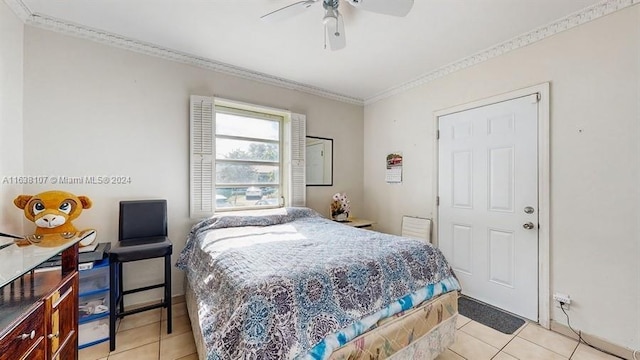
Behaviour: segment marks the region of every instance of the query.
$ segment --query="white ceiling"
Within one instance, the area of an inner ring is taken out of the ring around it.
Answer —
[[[357,10],[344,1],[339,6],[344,16],[347,48],[337,51],[324,50],[323,11],[320,1],[296,17],[274,23],[261,21],[260,16],[299,0],[22,0],[32,13],[60,19],[216,61],[362,100],[370,99],[392,88],[414,80],[439,68],[600,2],[596,0],[416,0],[413,8],[407,17],[399,18]]]

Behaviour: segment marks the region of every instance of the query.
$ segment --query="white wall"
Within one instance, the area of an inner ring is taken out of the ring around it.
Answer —
[[[5,3],[0,1],[0,155],[0,232],[19,234],[23,233],[22,220],[23,212],[13,205],[13,198],[22,191],[22,186],[14,184],[15,180],[7,177],[23,175],[23,48],[24,28],[23,24],[8,7]]]
[[[640,131],[640,6],[634,6],[459,72],[365,107],[365,167],[364,172],[366,217],[376,220],[382,231],[399,233],[402,214],[432,217],[434,202],[434,111],[549,81],[551,86],[551,290],[569,294],[573,299],[570,312],[572,326],[622,346],[640,349],[640,226],[640,150],[638,138]],[[384,183],[384,156],[391,151],[404,151],[404,182],[399,186]],[[552,320],[566,325],[563,313],[553,307]]]
[[[118,175],[132,177],[130,185],[54,185],[26,187],[25,191],[37,192],[47,189],[59,189],[89,196],[94,202],[94,208],[86,211],[74,224],[79,228],[92,227],[98,230],[99,242],[117,242],[118,201],[127,199],[166,198],[169,206],[169,234],[174,244],[174,261],[183,246],[193,221],[189,219],[188,154],[188,103],[190,94],[210,95],[307,114],[307,134],[333,138],[336,153],[334,188],[308,188],[308,206],[327,214],[332,193],[339,191],[350,192],[356,212],[363,208],[362,184],[363,108],[256,82],[225,75],[31,27],[25,28],[24,89],[24,153],[25,173],[68,176],[101,175]],[[148,261],[148,264],[127,264],[125,288],[162,279],[162,261]],[[183,294],[183,273],[175,268],[173,294]],[[131,295],[130,302],[150,301],[146,295]]]

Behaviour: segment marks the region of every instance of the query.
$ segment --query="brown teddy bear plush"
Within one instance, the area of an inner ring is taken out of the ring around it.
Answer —
[[[14,203],[18,208],[23,209],[26,218],[34,222],[37,227],[34,236],[30,236],[26,238],[32,243],[38,242],[40,246],[56,246],[61,244],[52,244],[63,240],[68,241],[70,239],[69,234],[74,233],[84,238],[80,243],[83,247],[90,244],[96,239],[96,231],[91,229],[83,230],[80,234],[76,227],[72,224],[72,220],[76,219],[81,213],[83,209],[89,209],[92,205],[91,200],[85,196],[79,196],[63,191],[49,191],[34,195],[20,195],[14,199]],[[41,241],[31,241],[31,240],[46,239],[51,239],[51,245],[47,245]],[[61,237],[53,234],[64,234],[67,236]]]

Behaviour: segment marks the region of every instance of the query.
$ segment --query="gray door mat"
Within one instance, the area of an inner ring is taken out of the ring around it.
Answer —
[[[525,320],[504,311],[465,296],[460,296],[458,302],[458,310],[460,314],[475,321],[490,327],[505,334],[512,334],[524,324]]]

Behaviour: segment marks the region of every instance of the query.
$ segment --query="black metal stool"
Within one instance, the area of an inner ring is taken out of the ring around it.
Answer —
[[[119,244],[111,248],[109,255],[110,263],[110,352],[116,349],[116,320],[125,316],[162,307],[167,308],[167,333],[172,333],[171,290],[171,264],[172,244],[167,235],[167,200],[139,200],[135,201],[121,201],[119,217]],[[123,263],[128,262],[155,258],[164,257],[165,262],[164,275],[164,283],[123,291]],[[124,295],[155,289],[164,286],[164,299],[160,303],[146,306],[127,311],[124,310]]]

